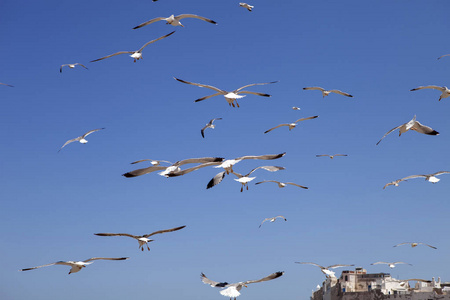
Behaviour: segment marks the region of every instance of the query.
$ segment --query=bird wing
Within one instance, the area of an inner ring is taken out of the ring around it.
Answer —
[[[142,52],[143,49],[147,46],[155,42],[165,38],[173,34],[174,33],[176,32],[174,31],[173,31],[170,33],[153,40],[148,42],[141,47],[137,52]]]
[[[273,130],[283,126],[288,126],[291,124],[281,124],[276,126],[272,128],[270,128],[270,129],[265,131],[264,133],[267,133]]]
[[[132,54],[135,52],[133,51],[121,51],[98,59],[96,59],[89,62],[94,62],[102,60],[108,58],[118,55],[123,54]]]
[[[200,16],[192,14],[182,14],[177,16],[174,18],[181,20],[179,19],[188,18],[196,18],[213,24],[217,24],[216,22],[210,19]]]
[[[411,266],[413,265],[408,263],[402,262],[394,262],[391,264],[404,264],[411,265]]]
[[[242,177],[246,177],[248,176],[252,173],[258,169],[263,169],[268,171],[273,172],[280,170],[284,170],[285,169],[284,167],[274,166],[260,166],[253,169],[247,174],[244,176]]]
[[[80,63],[76,63],[76,65],[79,65],[85,68],[86,69],[88,69],[86,66]]]
[[[422,244],[434,249],[438,249],[437,248],[431,245],[424,243],[421,242],[417,244]]]
[[[294,183],[290,182],[286,182],[285,184],[288,184],[296,186],[304,189],[308,189],[308,187],[304,186]]]
[[[294,123],[299,123],[297,122],[308,120],[317,118],[319,116],[311,116],[313,117],[302,118],[295,121]]]
[[[180,230],[186,227],[187,226],[182,226],[178,227],[169,229],[156,231],[152,233],[144,235],[142,236],[146,238],[147,238],[153,235],[160,234],[164,233],[171,232],[175,231]]]
[[[94,132],[105,129],[106,128],[101,128],[97,129],[91,130],[86,133],[83,135],[82,134],[82,138],[84,138]]]
[[[420,177],[425,177],[426,179],[427,175],[411,175],[409,176],[408,176],[404,178],[401,179],[404,181],[408,179],[412,179]]]
[[[195,100],[194,102],[197,102],[205,100],[219,95],[223,95],[223,93],[221,92],[219,92],[217,93],[203,97]]]
[[[316,157],[322,157],[326,156],[330,157],[331,156],[326,154],[324,155],[316,155]]]
[[[236,92],[236,94],[250,94],[266,97],[271,97],[271,95],[270,94],[262,93],[255,92],[249,91],[238,91],[240,92]]]
[[[263,224],[263,223],[267,221],[273,219],[271,218],[265,218],[261,223],[259,226],[259,229]]]
[[[0,85],[4,85],[9,87],[13,87],[15,86],[3,83],[0,83]]]
[[[443,174],[450,174],[450,172],[448,171],[441,171],[437,172],[429,175],[436,176]]]
[[[220,183],[222,181],[226,174],[226,171],[224,171],[217,174],[209,181],[207,185],[207,189],[211,188],[216,185]]]
[[[201,134],[204,139],[204,130],[209,127],[207,126],[203,127],[201,130]]]
[[[285,220],[286,222],[287,220],[284,216],[280,215],[275,217],[276,218],[281,218]]]
[[[347,93],[343,92],[339,90],[329,90],[329,92],[331,92],[335,93],[349,97],[353,97],[353,96]]]
[[[325,92],[325,89],[320,87],[306,87],[302,89],[305,90],[319,90],[323,92],[324,90]]]
[[[296,262],[294,263],[303,264],[310,264],[318,267],[322,269],[324,269],[326,268],[322,266],[315,263],[309,262]]]
[[[203,283],[211,285],[212,287],[216,287],[221,288],[226,286],[229,284],[226,282],[216,282],[207,278],[205,274],[203,273],[201,273],[201,279]]]
[[[185,164],[194,163],[202,163],[217,162],[221,162],[225,159],[224,158],[218,157],[205,157],[201,158],[192,158],[178,161],[173,164],[173,166],[180,166]]]
[[[404,125],[403,123],[402,125],[400,125],[394,128],[389,131],[378,141],[376,145],[378,145],[381,141],[383,139],[389,134],[395,130],[400,128],[400,127]]]
[[[259,182],[255,183],[255,185],[256,185],[267,182],[273,182],[278,184],[279,182],[278,181],[270,180],[266,180]]]
[[[447,54],[443,55],[437,58],[438,60],[444,57],[449,56],[450,56],[450,54]]]
[[[387,262],[374,262],[376,263],[371,263],[371,265],[382,264],[389,264],[387,265],[391,264]]]
[[[445,91],[445,88],[443,87],[432,85],[428,85],[430,86],[420,86],[417,88],[412,89],[409,91],[414,91],[424,89],[435,89],[440,91],[443,92]]]
[[[417,132],[429,135],[437,135],[440,133],[427,126],[423,125],[418,121],[415,121],[415,122],[411,129],[417,131]]]
[[[208,124],[208,125],[212,125],[215,120],[222,120],[222,118],[213,118],[215,119],[211,119]]]
[[[164,20],[167,18],[161,17],[157,17],[159,18],[155,18],[143,23],[142,23],[139,25],[133,28],[133,29],[137,29],[150,24],[158,21]]]
[[[128,257],[114,258],[98,257],[92,257],[94,258],[90,258],[83,261],[83,262],[87,262],[97,260],[126,260],[130,258]]]
[[[62,264],[62,262],[56,262],[52,263],[43,265],[30,268],[21,269],[18,271],[26,271],[35,269],[43,267],[50,266],[57,264]]]
[[[236,93],[247,87],[258,85],[263,85],[275,83],[279,82],[277,81],[272,81],[274,82],[261,83],[249,84],[241,87],[233,91],[235,93]]]
[[[135,164],[145,161],[151,161],[164,162],[172,164],[171,162],[163,160],[159,160],[147,159],[141,159],[143,160],[139,160],[131,163],[129,164]]]
[[[354,264],[336,264],[334,265],[328,266],[327,269],[331,269],[341,267],[354,266]]]
[[[65,66],[67,66],[67,64],[64,64],[60,66],[60,73],[62,73],[62,68]]]
[[[218,92],[220,92],[220,94],[227,94],[228,92],[217,88],[213,86],[202,84],[190,82],[174,77],[176,80],[184,83],[193,85],[201,87],[208,88],[214,90]]]
[[[287,152],[282,152],[284,153],[276,154],[263,155],[255,156],[244,156],[234,159],[237,160],[256,159],[266,160],[270,160],[277,159],[283,157],[286,153]]]
[[[137,239],[141,237],[142,236],[137,236],[126,233],[95,233],[95,235],[100,236],[125,236]]]
[[[210,163],[205,163],[183,170],[179,171],[175,171],[167,174],[168,177],[175,177],[179,176],[184,175],[193,171],[197,170],[201,168],[210,166],[219,165],[222,163],[220,162],[208,162]]]
[[[159,171],[167,169],[167,167],[165,166],[150,166],[150,167],[134,170],[123,174],[121,175],[128,178],[132,177],[135,177],[147,174],[152,172]]]
[[[73,142],[81,140],[82,137],[78,137],[73,139],[72,139],[65,142],[65,143],[58,151],[58,152],[62,150],[65,146]]]
[[[244,284],[256,283],[266,281],[272,280],[282,276],[285,273],[283,272],[277,272],[270,274],[271,275],[265,277],[258,280],[253,280],[245,281]]]

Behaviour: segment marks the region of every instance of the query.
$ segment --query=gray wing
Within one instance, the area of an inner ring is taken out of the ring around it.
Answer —
[[[102,60],[108,58],[118,55],[125,54],[132,54],[135,52],[133,51],[121,51],[98,59],[96,59],[89,62],[94,62]]]
[[[208,124],[208,125],[212,125],[215,120],[222,120],[222,118],[213,118],[215,119],[211,119]]]
[[[207,189],[211,188],[218,184],[222,181],[226,174],[226,170],[215,175],[210,181],[207,185]]]
[[[271,97],[271,95],[270,94],[262,93],[255,92],[249,91],[238,91],[240,92],[236,92],[236,94],[250,94],[266,97]]]
[[[341,267],[354,266],[354,264],[336,264],[334,265],[328,266],[327,269],[331,269]]]
[[[158,21],[164,20],[167,18],[161,17],[157,17],[159,18],[155,18],[143,23],[142,23],[139,25],[133,28],[133,29],[137,29],[150,24]]]
[[[207,278],[205,274],[203,273],[201,273],[201,279],[203,283],[211,285],[211,287],[216,287],[221,288],[226,286],[229,284],[226,282],[216,282]]]
[[[332,92],[335,93],[349,97],[353,97],[353,96],[347,93],[343,92],[339,90],[331,90],[328,92]]]
[[[190,82],[174,77],[176,80],[184,83],[197,86],[211,89],[221,93],[222,94],[227,94],[227,92],[223,90],[217,88],[213,86],[207,85],[196,83]]]
[[[391,264],[387,262],[374,262],[376,263],[371,263],[371,265],[384,264],[389,264],[387,265]]]
[[[69,64],[64,64],[60,66],[60,73],[62,73],[62,69],[63,67],[68,65]]]
[[[259,226],[259,229],[263,224],[263,223],[267,221],[273,219],[271,218],[265,218],[261,223]]]
[[[82,137],[78,137],[73,139],[72,139],[65,142],[65,143],[58,151],[58,152],[62,150],[65,146],[73,142],[81,140]]]
[[[128,257],[114,258],[98,257],[92,257],[94,258],[90,258],[83,261],[84,262],[86,262],[98,260],[126,260],[130,258]]]
[[[331,156],[326,154],[324,155],[316,155],[316,157],[324,157],[325,156],[329,157]]]
[[[308,120],[317,118],[319,116],[311,116],[313,117],[302,118],[295,121],[294,123],[299,123],[297,122]]]
[[[412,179],[422,177],[426,178],[428,176],[426,175],[412,175],[408,176],[404,178],[402,178],[402,181],[407,181],[405,180]]]
[[[241,87],[233,91],[235,93],[236,93],[247,87],[258,85],[262,85],[271,84],[279,82],[280,81],[272,81],[274,82],[261,83],[249,84]]]
[[[411,129],[417,131],[417,132],[429,135],[439,135],[439,132],[438,132],[427,126],[423,125],[418,121],[415,121],[415,122]]]
[[[80,63],[76,63],[76,65],[79,65],[85,68],[86,69],[88,69],[86,66]]]
[[[142,236],[137,236],[126,233],[94,233],[94,235],[101,236],[125,236],[137,239],[141,237]]]
[[[436,249],[438,248],[431,245],[424,243],[421,242],[417,244],[422,244],[434,249]]]
[[[320,87],[306,87],[302,89],[305,90],[319,90],[323,92],[324,90],[325,92],[325,89]]]
[[[400,125],[394,128],[389,131],[378,141],[376,145],[378,145],[381,141],[383,139],[389,134],[395,130],[400,128],[400,127],[404,125],[403,123],[402,125]]]
[[[273,172],[280,170],[284,170],[285,169],[284,167],[274,166],[260,166],[253,169],[247,174],[244,176],[242,177],[246,177],[248,176],[252,173],[258,169],[263,169],[268,171]]]
[[[56,263],[52,263],[43,265],[30,268],[21,269],[18,271],[26,271],[35,269],[43,267],[50,266],[58,264],[62,264],[62,262],[54,262]],[[66,264],[69,265],[71,264]]]
[[[167,169],[167,167],[165,166],[149,166],[151,167],[140,169],[134,170],[123,174],[121,175],[128,178],[132,177],[135,177],[147,174],[153,172],[157,171],[161,171]]]
[[[294,263],[303,264],[308,264],[316,266],[322,269],[324,269],[326,268],[322,266],[315,263],[309,262],[296,262]]]
[[[396,247],[407,244],[409,245],[412,243],[410,242],[403,242],[405,243],[401,243],[393,246],[394,247]]]
[[[177,231],[182,229],[186,227],[187,226],[182,226],[178,227],[169,229],[156,231],[152,233],[144,235],[142,236],[146,238],[147,238],[153,235],[165,233],[170,232]]]
[[[276,218],[281,218],[285,220],[286,222],[287,220],[284,216],[280,215],[275,217]]]
[[[287,152],[282,152],[284,153],[276,154],[263,155],[255,156],[245,156],[234,159],[236,160],[240,160],[253,159],[270,160],[277,159],[283,157],[286,153]]]
[[[394,262],[391,264],[406,264],[411,266],[413,265],[408,263],[402,262]]]
[[[250,280],[243,283],[245,284],[256,283],[266,281],[272,280],[282,276],[285,273],[283,272],[275,272],[270,275],[265,277],[258,280]]]
[[[193,171],[195,171],[201,168],[207,167],[210,166],[219,165],[222,163],[220,162],[209,162],[211,163],[206,163],[193,167],[183,170],[179,171],[175,171],[167,174],[168,177],[175,177],[184,175]]]
[[[443,174],[450,174],[450,172],[448,171],[441,171],[437,172],[429,175],[436,176]]]
[[[412,89],[409,91],[414,91],[424,89],[435,89],[440,91],[443,92],[445,91],[445,88],[443,87],[432,85],[428,85],[430,86],[420,86],[417,88]]]
[[[172,164],[171,162],[163,160],[159,160],[147,159],[143,159],[141,160],[135,161],[129,164],[135,164],[145,161],[151,161],[164,162]]]
[[[308,189],[308,187],[304,186],[294,183],[290,182],[286,182],[285,184],[287,184],[299,187],[304,189]]]
[[[437,58],[438,60],[444,57],[449,56],[450,56],[450,54],[447,54],[443,55]]]
[[[346,154],[335,154],[332,156],[349,156]]]
[[[280,182],[272,180],[266,180],[259,182],[255,183],[255,185],[261,184],[262,183],[271,182],[278,183],[276,184],[280,183]]]
[[[197,102],[205,100],[219,95],[223,95],[225,93],[219,92],[211,95],[210,95],[194,100],[194,102]]]
[[[0,83],[0,85],[4,85],[9,87],[13,87],[15,86],[3,83]]]
[[[217,24],[216,22],[210,19],[200,16],[192,14],[182,14],[177,16],[174,18],[181,20],[179,19],[188,18],[194,18],[202,20],[213,24]]]
[[[83,135],[82,134],[82,138],[84,138],[94,132],[105,129],[106,128],[101,128],[97,129],[91,130],[86,133]]]
[[[155,42],[165,38],[173,34],[174,33],[176,32],[174,31],[173,31],[170,33],[153,40],[148,42],[141,47],[137,52],[142,52],[143,49],[147,46]]]
[[[265,134],[275,129],[279,128],[283,126],[288,126],[291,124],[281,124],[276,126],[272,128],[271,128],[268,130],[267,130],[264,132]]]
[[[176,162],[172,165],[175,166],[180,166],[185,164],[194,163],[202,163],[217,162],[221,162],[225,159],[224,158],[218,157],[204,157],[202,158],[192,158],[179,161]]]

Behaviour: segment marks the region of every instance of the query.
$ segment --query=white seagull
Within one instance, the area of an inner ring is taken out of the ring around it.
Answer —
[[[403,245],[411,245],[412,249],[413,248],[419,245],[424,245],[434,249],[438,249],[437,248],[428,244],[421,242],[403,242],[405,243],[401,243],[393,246],[393,247],[397,247]]]
[[[284,216],[278,215],[280,216],[265,218],[259,226],[259,228],[261,227],[263,223],[267,221],[274,222],[277,218],[281,218],[285,220],[286,222],[287,220]]]
[[[299,184],[294,183],[290,182],[281,182],[273,180],[266,180],[259,182],[255,183],[255,185],[257,185],[263,183],[270,182],[277,183],[279,188],[283,188],[287,186],[285,185],[291,185],[299,187],[304,189],[308,189],[308,187],[299,185]]]
[[[305,90],[318,90],[322,92],[323,98],[331,93],[334,93],[349,97],[353,97],[353,96],[347,93],[343,92],[339,90],[325,90],[324,88],[318,87],[306,87],[302,89]]]
[[[2,85],[10,87],[14,87],[15,86],[3,83],[0,83],[0,85]]]
[[[287,153],[285,152],[278,154],[263,155],[255,156],[244,156],[233,159],[224,160],[221,164],[213,168],[223,168],[226,172],[228,174],[233,171],[233,166],[243,160],[251,159],[270,160],[277,159],[282,157]]]
[[[240,6],[245,8],[249,11],[253,11],[251,10],[255,7],[246,3],[239,3]]]
[[[389,183],[388,183],[382,188],[385,189],[387,187],[392,185],[398,187],[400,182],[404,181],[408,181],[403,178],[402,179],[398,179]]]
[[[123,51],[117,52],[113,54],[91,61],[92,62],[100,61],[101,60],[114,56],[122,54],[131,54],[130,57],[132,57],[134,59],[134,63],[135,62],[140,59],[142,59],[142,52],[145,47],[155,42],[165,38],[173,34],[175,31],[172,32],[154,40],[150,41],[145,44],[139,49],[135,51]]]
[[[444,98],[446,98],[450,96],[450,90],[445,86],[442,87],[433,85],[428,85],[430,86],[421,86],[417,88],[412,89],[409,91],[414,91],[424,89],[433,89],[438,90],[442,93],[439,98],[439,101]]]
[[[26,271],[35,269],[48,266],[57,265],[66,265],[71,267],[71,268],[68,274],[79,272],[80,270],[88,265],[93,263],[93,261],[98,260],[126,260],[130,257],[113,258],[97,257],[93,257],[95,258],[90,258],[83,261],[60,261],[53,263],[48,264],[30,268],[22,269],[18,271]]]
[[[311,116],[313,117],[301,118],[292,123],[289,123],[281,124],[270,129],[264,132],[265,133],[267,133],[275,129],[283,126],[287,126],[289,127],[289,131],[297,126],[297,123],[303,121],[317,118],[319,116]]]
[[[280,170],[284,170],[285,169],[284,167],[274,166],[262,166],[252,169],[250,172],[245,175],[232,171],[232,174],[236,175],[239,178],[234,180],[241,183],[241,193],[244,189],[244,187],[246,187],[248,191],[248,183],[255,179],[257,177],[249,177],[253,172],[259,169],[263,169],[268,171],[273,172]]]
[[[412,175],[404,178],[404,180],[416,178],[422,177],[426,180],[432,183],[436,183],[440,181],[440,179],[435,176],[437,176],[443,174],[449,174],[450,172],[448,171],[441,171],[434,173],[430,174],[420,175]]]
[[[185,26],[181,24],[180,20],[184,18],[196,18],[213,24],[217,24],[216,22],[210,19],[196,15],[192,14],[183,14],[176,16],[172,15],[166,18],[162,17],[155,18],[141,24],[133,28],[133,29],[137,29],[155,22],[161,21],[163,20],[167,22],[166,24],[169,24],[173,26],[180,26],[184,27]]]
[[[291,108],[294,110],[301,110],[301,108],[297,107],[296,108],[295,106]]]
[[[247,287],[248,284],[255,283],[272,280],[282,276],[285,272],[277,272],[258,280],[251,280],[243,282],[233,283],[230,284],[226,282],[216,282],[211,280],[207,278],[205,274],[201,273],[201,279],[203,283],[208,284],[212,287],[223,288],[220,292],[221,295],[228,297],[232,300],[234,297],[234,300],[240,295],[240,291],[243,287]]]
[[[73,63],[75,64],[64,64],[60,66],[60,73],[62,73],[62,70],[64,66],[67,66],[72,69],[75,68],[76,65],[79,65],[86,69],[88,69],[87,67],[82,64],[78,63]]]
[[[345,154],[336,154],[332,155],[324,154],[322,155],[316,155],[316,157],[323,157],[327,156],[331,158],[329,159],[332,159],[337,156],[349,156]]]
[[[296,262],[294,263],[303,264],[308,264],[316,266],[320,268],[322,272],[323,273],[328,277],[336,277],[334,272],[328,269],[332,269],[340,267],[354,266],[354,264],[349,265],[347,264],[337,264],[326,267],[324,267],[315,263],[309,262]]]
[[[279,82],[277,81],[265,83],[261,83],[249,84],[239,88],[230,92],[223,90],[217,88],[213,86],[195,83],[189,82],[173,77],[178,81],[188,84],[197,86],[211,89],[217,92],[217,93],[197,99],[195,102],[197,102],[208,99],[212,97],[220,95],[224,95],[225,98],[229,105],[235,107],[234,101],[237,107],[239,107],[237,100],[246,96],[239,95],[242,94],[250,94],[267,97],[272,97],[268,94],[248,91],[243,91],[244,88],[257,85],[263,85]]]
[[[58,151],[58,152],[62,150],[65,146],[73,142],[78,141],[83,144],[86,144],[88,142],[85,138],[92,133],[97,131],[105,129],[106,128],[101,128],[97,129],[91,130],[81,136],[78,137],[67,141]]]
[[[394,266],[397,264],[406,264],[411,266],[413,265],[408,263],[402,262],[374,262],[376,263],[371,263],[371,265],[383,264],[387,264],[391,269],[396,267]]]
[[[414,116],[414,118],[408,122],[398,126],[394,128],[389,131],[378,141],[376,145],[378,145],[386,136],[392,132],[397,129],[399,129],[399,137],[403,133],[407,132],[409,130],[413,130],[419,133],[421,133],[429,135],[439,135],[439,132],[438,132],[427,126],[421,124],[420,122],[416,121],[416,116]]]
[[[201,130],[201,134],[204,139],[204,130],[208,128],[214,129],[215,128],[215,124],[214,126],[213,123],[215,120],[222,120],[222,118],[213,118],[215,119],[211,119]]]
[[[150,251],[150,247],[149,249],[148,243],[154,241],[153,239],[149,239],[149,237],[154,235],[157,234],[161,234],[163,233],[176,231],[184,228],[187,226],[180,226],[182,227],[178,227],[170,229],[156,231],[152,233],[139,236],[133,235],[126,233],[95,233],[95,235],[102,236],[125,236],[130,237],[136,239],[139,243],[139,247],[143,252],[144,250],[144,245],[146,245],[148,250],[149,251]]]

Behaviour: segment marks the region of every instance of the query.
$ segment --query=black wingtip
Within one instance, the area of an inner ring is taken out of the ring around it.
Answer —
[[[439,132],[438,132],[434,130],[433,132],[427,134],[430,135],[439,135]]]
[[[125,173],[121,175],[127,178],[136,177],[136,176],[128,172],[129,173]]]

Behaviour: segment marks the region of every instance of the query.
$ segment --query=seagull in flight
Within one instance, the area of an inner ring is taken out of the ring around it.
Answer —
[[[424,89],[433,89],[438,90],[442,93],[439,98],[439,101],[444,98],[446,98],[450,96],[450,90],[445,86],[442,87],[433,85],[428,85],[430,86],[421,86],[417,88],[411,89],[411,91],[414,91]]]
[[[408,263],[402,262],[374,262],[376,263],[371,263],[371,265],[383,264],[387,264],[391,269],[396,267],[394,266],[397,264],[406,264],[411,266],[413,265]]]
[[[63,67],[67,66],[72,69],[75,68],[76,65],[79,65],[86,69],[88,69],[87,67],[82,64],[78,63],[73,63],[75,64],[64,64],[60,66],[60,73],[62,73],[62,71]]]
[[[251,12],[254,7],[255,6],[250,5],[246,3],[239,3],[240,6],[245,8],[249,11]]]
[[[57,265],[66,265],[71,267],[71,268],[68,274],[79,272],[80,270],[88,265],[93,263],[96,260],[126,260],[130,258],[128,257],[115,258],[97,257],[93,257],[95,258],[90,258],[83,261],[60,261],[53,263],[48,264],[30,268],[22,269],[18,271],[26,271],[35,269],[48,266]]]
[[[272,280],[282,276],[285,272],[277,272],[258,280],[250,280],[243,282],[233,283],[229,284],[228,282],[217,282],[213,281],[206,277],[205,273],[201,273],[201,279],[203,283],[208,284],[212,287],[222,288],[220,294],[227,297],[230,297],[230,300],[235,299],[240,295],[240,291],[243,287],[247,287],[248,284],[255,283]]]
[[[145,161],[151,161],[149,162],[153,165],[151,166],[159,166],[161,162],[165,162],[166,163],[172,164],[173,163],[165,160],[157,160],[147,159],[143,159],[141,160],[136,161],[129,163],[131,164],[135,164]]]
[[[3,83],[0,83],[0,85],[2,85],[10,87],[14,87],[15,86]]]
[[[343,92],[339,90],[325,90],[324,88],[318,87],[306,87],[302,89],[305,90],[318,90],[322,92],[323,98],[331,93],[334,93],[349,97],[353,97],[353,96],[347,93]]]
[[[263,85],[270,84],[278,82],[279,81],[275,81],[266,83],[261,83],[249,84],[239,88],[230,92],[223,90],[217,88],[213,86],[195,83],[189,82],[173,77],[178,81],[188,84],[211,89],[217,92],[217,93],[197,99],[195,102],[202,101],[218,95],[223,95],[230,106],[235,107],[235,102],[237,107],[239,107],[237,100],[245,97],[239,94],[250,94],[267,97],[272,97],[268,94],[248,91],[244,91],[243,89],[251,86],[259,85]]]
[[[329,159],[332,159],[337,156],[349,156],[345,154],[337,154],[331,155],[325,154],[323,155],[316,155],[316,157],[323,157],[327,156],[331,158]]]
[[[315,263],[309,262],[296,262],[294,263],[303,264],[308,264],[316,266],[320,268],[322,272],[323,273],[328,277],[336,277],[334,272],[329,269],[332,269],[340,267],[354,266],[354,264],[349,265],[347,264],[337,264],[326,267],[324,267]]]
[[[285,168],[284,167],[274,166],[262,166],[252,169],[250,172],[245,175],[232,171],[232,174],[236,175],[239,178],[234,180],[239,182],[242,184],[241,188],[241,192],[243,192],[244,188],[245,187],[246,187],[248,191],[248,183],[255,179],[257,177],[249,177],[253,172],[259,169],[263,169],[268,171],[273,172],[280,170],[284,170]]]
[[[267,218],[265,218],[259,226],[259,228],[261,227],[264,222],[268,221],[273,222],[278,218],[284,219],[286,221],[288,220],[283,216],[279,215],[279,216]]]
[[[67,145],[73,142],[78,141],[83,144],[86,144],[88,142],[85,138],[92,133],[96,132],[97,131],[105,129],[106,128],[101,128],[97,129],[91,130],[81,136],[78,137],[67,141],[58,151],[59,152]]]
[[[403,245],[411,245],[412,249],[413,248],[419,245],[424,245],[434,249],[438,249],[437,248],[428,244],[421,242],[403,242],[405,243],[401,243],[393,246],[393,247],[397,247]]]
[[[160,40],[165,38],[173,34],[175,31],[172,32],[154,40],[150,41],[145,44],[139,49],[135,51],[123,51],[117,52],[113,54],[91,61],[91,62],[95,62],[118,55],[123,54],[131,54],[130,57],[132,57],[134,60],[135,63],[138,60],[142,59],[142,52],[144,48],[153,43]]]
[[[440,179],[435,176],[437,176],[443,174],[449,174],[450,172],[448,171],[441,171],[434,173],[430,174],[420,175],[412,175],[404,178],[404,180],[409,179],[417,178],[422,177],[426,180],[432,183],[436,183],[440,181]]]
[[[297,123],[303,121],[317,118],[319,116],[311,116],[313,117],[301,118],[292,123],[281,124],[270,129],[264,132],[265,133],[267,133],[275,129],[283,126],[287,126],[289,127],[289,131],[297,126]]]
[[[295,106],[291,108],[294,110],[301,110],[301,108],[297,107],[296,108]]]
[[[398,185],[399,187],[399,183],[403,181],[408,181],[403,178],[402,179],[398,179],[389,183],[388,183],[382,188],[384,189],[389,186],[393,185],[397,187]]]
[[[215,124],[214,126],[213,123],[215,120],[222,120],[222,118],[216,118],[212,119],[205,125],[206,126],[201,129],[201,134],[204,139],[204,130],[208,128],[210,128],[214,129],[215,128]]]
[[[244,156],[233,159],[224,160],[221,164],[213,168],[223,168],[225,169],[227,175],[233,171],[233,166],[243,160],[251,159],[270,160],[277,159],[282,157],[287,153],[285,152],[278,154],[261,155],[257,156]]]
[[[285,185],[291,185],[299,187],[304,189],[308,189],[308,187],[299,185],[299,184],[294,183],[290,182],[281,182],[273,180],[266,180],[259,182],[255,183],[255,185],[262,184],[260,183],[272,182],[277,183],[279,188],[283,188],[287,186]]]
[[[180,26],[184,27],[185,26],[181,24],[180,20],[184,18],[194,18],[202,20],[213,24],[217,24],[216,22],[210,19],[196,15],[192,14],[183,14],[176,16],[172,15],[166,18],[162,17],[155,18],[141,24],[133,28],[133,29],[137,29],[142,27],[159,21],[164,21],[168,22],[165,24],[169,24],[173,26]]]
[[[176,231],[184,228],[187,226],[182,226],[180,227],[179,227],[163,230],[156,231],[152,233],[139,236],[133,235],[126,233],[95,233],[95,235],[102,236],[125,236],[130,237],[136,239],[139,243],[139,247],[143,252],[144,250],[144,245],[147,246],[148,251],[150,251],[150,249],[148,245],[148,243],[154,241],[153,239],[149,239],[149,237],[155,235],[155,234],[159,234]]]
[[[409,130],[413,130],[419,133],[421,133],[429,135],[439,135],[439,132],[438,132],[427,126],[421,124],[420,122],[416,121],[416,116],[414,116],[414,118],[408,122],[398,126],[394,128],[389,131],[378,141],[376,145],[377,145],[389,134],[397,129],[399,129],[399,137],[403,133],[407,132]]]

